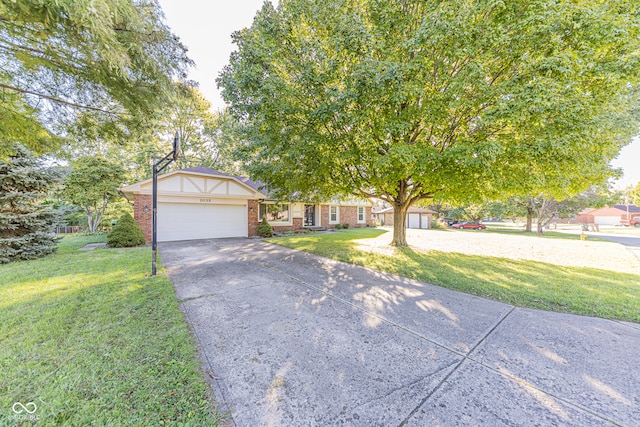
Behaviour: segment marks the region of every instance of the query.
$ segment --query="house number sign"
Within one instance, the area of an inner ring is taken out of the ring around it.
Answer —
[[[211,203],[211,199],[209,198],[201,198],[200,201],[200,203]]]

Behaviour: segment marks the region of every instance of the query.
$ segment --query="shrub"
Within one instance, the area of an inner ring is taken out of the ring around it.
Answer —
[[[274,236],[273,235],[273,229],[271,225],[267,222],[266,218],[263,218],[263,219],[259,226],[258,227],[257,232],[259,236],[265,238]]]
[[[431,228],[434,229],[442,230],[447,229],[447,225],[441,221],[437,220],[435,220],[431,222]]]
[[[347,223],[346,223],[341,226],[345,229],[348,229],[349,228],[349,224]]]
[[[109,247],[131,247],[143,245],[147,242],[142,231],[131,215],[128,213],[123,213],[112,230],[108,235],[107,242]]]
[[[336,224],[335,227],[337,229],[341,229],[343,228],[342,224]]]

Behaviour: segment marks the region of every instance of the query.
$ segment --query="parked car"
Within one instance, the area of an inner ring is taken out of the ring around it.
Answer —
[[[621,220],[621,224],[625,226],[629,226],[640,227],[640,216],[635,216],[630,219],[632,220]]]
[[[468,222],[464,222],[456,224],[451,225],[452,228],[459,229],[476,229],[474,230],[486,229],[485,225],[478,222],[472,222],[466,221]]]

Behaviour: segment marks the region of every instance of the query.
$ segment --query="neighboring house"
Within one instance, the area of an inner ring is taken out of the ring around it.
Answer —
[[[627,208],[628,206],[629,218],[640,213],[640,208],[635,205],[615,205],[612,207],[607,207],[596,209],[588,209],[580,213],[576,218],[576,222],[585,224],[608,225],[620,225],[629,219],[627,215]]]
[[[431,228],[432,216],[437,212],[418,207],[410,207],[407,214],[406,223],[406,228],[425,229]],[[394,211],[393,207],[386,207],[388,208],[383,208],[372,211],[372,215],[373,219],[378,221],[383,226],[394,226]]]
[[[371,202],[364,200],[335,200],[325,203],[298,203],[278,202],[270,199],[265,191],[260,190],[261,184],[244,177],[231,176],[206,167],[199,166],[171,172],[158,177],[158,188],[157,241],[169,241],[228,237],[248,237],[257,236],[257,227],[264,216],[276,232],[300,230],[306,228],[333,228],[338,224],[347,224],[351,227],[371,226]],[[147,241],[151,241],[152,225],[152,179],[125,186],[121,190],[125,196],[134,203],[134,217],[145,234]]]

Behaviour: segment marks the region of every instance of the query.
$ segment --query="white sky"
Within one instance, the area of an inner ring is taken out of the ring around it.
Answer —
[[[190,79],[199,82],[201,92],[211,103],[214,111],[224,108],[224,102],[216,86],[215,80],[222,69],[228,62],[230,54],[235,48],[231,41],[232,32],[250,26],[256,13],[266,0],[158,0],[165,13],[167,23],[189,49],[189,55],[196,63],[196,67],[189,73]],[[633,143],[623,149],[617,159],[612,162],[613,167],[623,168],[625,176],[615,186],[622,188],[640,182],[640,137],[634,139]],[[277,0],[271,2],[277,5]]]
[[[196,62],[196,67],[190,71],[190,78],[200,83],[200,89],[203,94],[211,103],[214,110],[218,110],[224,108],[224,102],[216,86],[215,80],[224,67],[228,63],[230,54],[236,49],[231,40],[231,34],[235,31],[250,26],[258,10],[262,7],[265,0],[158,0],[165,14],[166,22],[187,48],[189,57]]]

